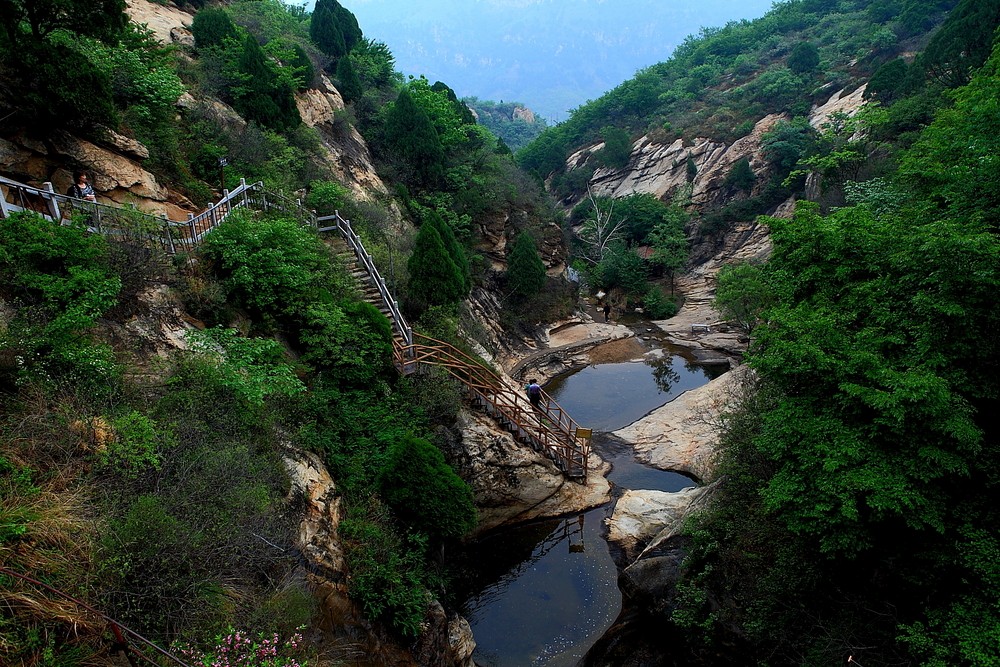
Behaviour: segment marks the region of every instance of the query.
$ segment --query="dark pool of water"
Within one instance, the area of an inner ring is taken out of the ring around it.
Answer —
[[[589,427],[596,431],[612,431],[628,425],[687,391],[696,388],[721,375],[728,367],[696,365],[679,354],[668,354],[656,359],[594,365],[556,377],[544,386],[545,391],[571,415],[582,426]]]
[[[478,541],[463,554],[467,563],[475,568],[474,575],[462,583],[470,590],[462,611],[471,625],[477,644],[474,659],[478,665],[493,667],[559,666],[575,665],[612,624],[621,610],[621,594],[617,587],[617,571],[602,533],[602,524],[608,508],[600,508],[574,517],[534,523],[495,533]]]
[[[482,667],[574,666],[611,626],[621,610],[621,594],[617,586],[618,573],[605,538],[606,530],[603,521],[612,508],[608,505],[573,517],[524,524],[495,532],[467,546],[460,558],[461,575],[455,583],[455,596],[464,601],[462,612],[469,621],[478,645],[473,659]],[[698,366],[670,349],[657,360],[591,366],[551,381],[545,388],[580,424],[594,428],[594,451],[613,466],[608,479],[618,488],[673,492],[696,485],[694,481],[681,474],[656,470],[636,461],[630,446],[605,433],[627,425],[686,391],[703,385],[726,369]]]

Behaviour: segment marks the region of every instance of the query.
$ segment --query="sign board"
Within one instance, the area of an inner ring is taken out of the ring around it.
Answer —
[[[590,439],[592,436],[592,429],[588,428],[576,428],[576,436],[582,438]]]

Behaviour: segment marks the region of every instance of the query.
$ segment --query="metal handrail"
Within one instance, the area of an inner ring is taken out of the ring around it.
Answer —
[[[407,346],[413,345],[413,332],[401,312],[397,303],[390,292],[385,281],[378,270],[373,260],[365,248],[360,238],[351,225],[350,221],[340,216],[338,211],[332,215],[315,218],[316,229],[321,232],[333,230],[337,230],[348,245],[371,278],[381,297],[383,302],[390,312],[394,323],[400,335]],[[322,226],[323,222],[334,221],[334,225]]]
[[[579,427],[553,399],[543,392],[544,401],[536,408],[518,390],[512,389],[504,379],[466,353],[446,342],[419,334],[414,334],[421,342],[409,346],[395,345],[396,363],[403,372],[421,363],[427,363],[444,368],[467,387],[476,399],[481,401],[492,416],[508,422],[517,429],[517,434],[529,439],[563,467],[564,471],[571,477],[581,477],[586,480],[589,455],[589,438],[578,434]]]

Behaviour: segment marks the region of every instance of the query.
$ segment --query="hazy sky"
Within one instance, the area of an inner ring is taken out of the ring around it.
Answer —
[[[667,59],[678,44],[701,28],[721,26],[729,21],[759,17],[770,8],[772,0],[339,0],[356,15],[366,37],[385,42],[396,57],[397,69],[408,75],[425,75],[432,81],[441,80],[453,88],[459,96],[475,96],[485,99],[522,102],[550,120],[565,120],[569,110],[608,91],[644,67]]]

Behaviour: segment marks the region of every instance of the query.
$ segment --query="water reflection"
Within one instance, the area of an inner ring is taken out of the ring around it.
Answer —
[[[485,566],[481,572],[470,572],[465,584],[471,588],[463,612],[472,627],[477,643],[474,659],[478,665],[497,667],[536,665],[557,666],[576,664],[586,651],[611,625],[621,609],[621,595],[616,584],[617,572],[600,530],[606,508],[556,521],[541,522],[497,533],[472,544],[466,555],[469,565]],[[534,544],[528,557],[511,565],[511,556],[523,552],[524,540],[540,533],[541,528],[548,532]],[[495,580],[486,575],[502,562],[508,569]]]
[[[613,431],[634,422],[688,390],[696,388],[721,374],[720,368],[696,365],[679,355],[667,354],[645,360],[620,363],[594,365],[555,378],[545,385],[545,390],[582,425],[598,431]]]

